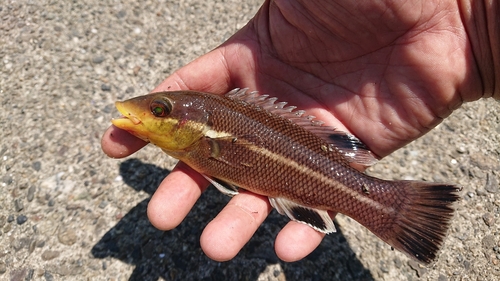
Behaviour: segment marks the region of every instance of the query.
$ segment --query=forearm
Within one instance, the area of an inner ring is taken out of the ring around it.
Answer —
[[[476,65],[477,70],[482,82],[483,90],[482,97],[492,97],[496,99],[500,99],[500,3],[496,0],[459,0],[458,3],[462,20],[466,30]]]

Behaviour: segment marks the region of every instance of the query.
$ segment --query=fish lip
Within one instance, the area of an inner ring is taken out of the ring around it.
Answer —
[[[125,124],[126,123],[131,123],[134,125],[138,125],[142,123],[143,122],[136,117],[131,115],[128,116],[122,116],[117,118],[113,118],[112,121],[113,125],[115,123]]]
[[[115,106],[117,109],[122,115],[121,117],[115,118],[112,119],[112,123],[116,126],[120,128],[124,128],[138,125],[142,123],[142,121],[138,118],[128,111],[124,105],[124,102],[121,102],[117,101],[116,103],[115,101]]]

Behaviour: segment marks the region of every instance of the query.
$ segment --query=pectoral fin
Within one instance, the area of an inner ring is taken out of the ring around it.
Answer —
[[[323,233],[331,233],[336,231],[333,221],[326,210],[320,210],[308,207],[303,206],[283,198],[269,198],[270,203],[280,214],[284,215],[286,214],[291,220],[299,222],[306,224],[310,226],[316,230]]]
[[[244,155],[250,145],[258,145],[260,141],[260,137],[252,135],[246,135],[242,136],[229,136],[216,138],[212,138],[208,137],[204,139],[210,152],[209,157],[216,160],[224,163],[234,168],[241,168],[251,166],[252,164],[245,161],[245,158],[240,155]]]

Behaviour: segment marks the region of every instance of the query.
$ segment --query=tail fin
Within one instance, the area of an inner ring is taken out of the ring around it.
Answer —
[[[404,188],[405,197],[397,210],[393,219],[392,228],[382,231],[382,233],[375,233],[394,248],[407,254],[423,263],[428,264],[434,260],[442,244],[448,230],[454,210],[452,204],[460,198],[458,192],[461,188],[451,185],[411,181],[397,181],[398,189]]]

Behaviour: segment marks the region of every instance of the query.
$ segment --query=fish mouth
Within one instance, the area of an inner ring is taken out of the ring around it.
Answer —
[[[141,121],[136,118],[132,117],[131,118],[129,117],[121,116],[123,117],[115,118],[114,118],[111,120],[112,124],[119,128],[124,129],[132,127],[137,125],[141,123]]]
[[[142,121],[131,113],[131,112],[126,109],[126,107],[123,102],[115,102],[115,105],[117,109],[122,115],[121,117],[111,119],[112,124],[119,128],[127,130],[132,128],[142,123]]]

